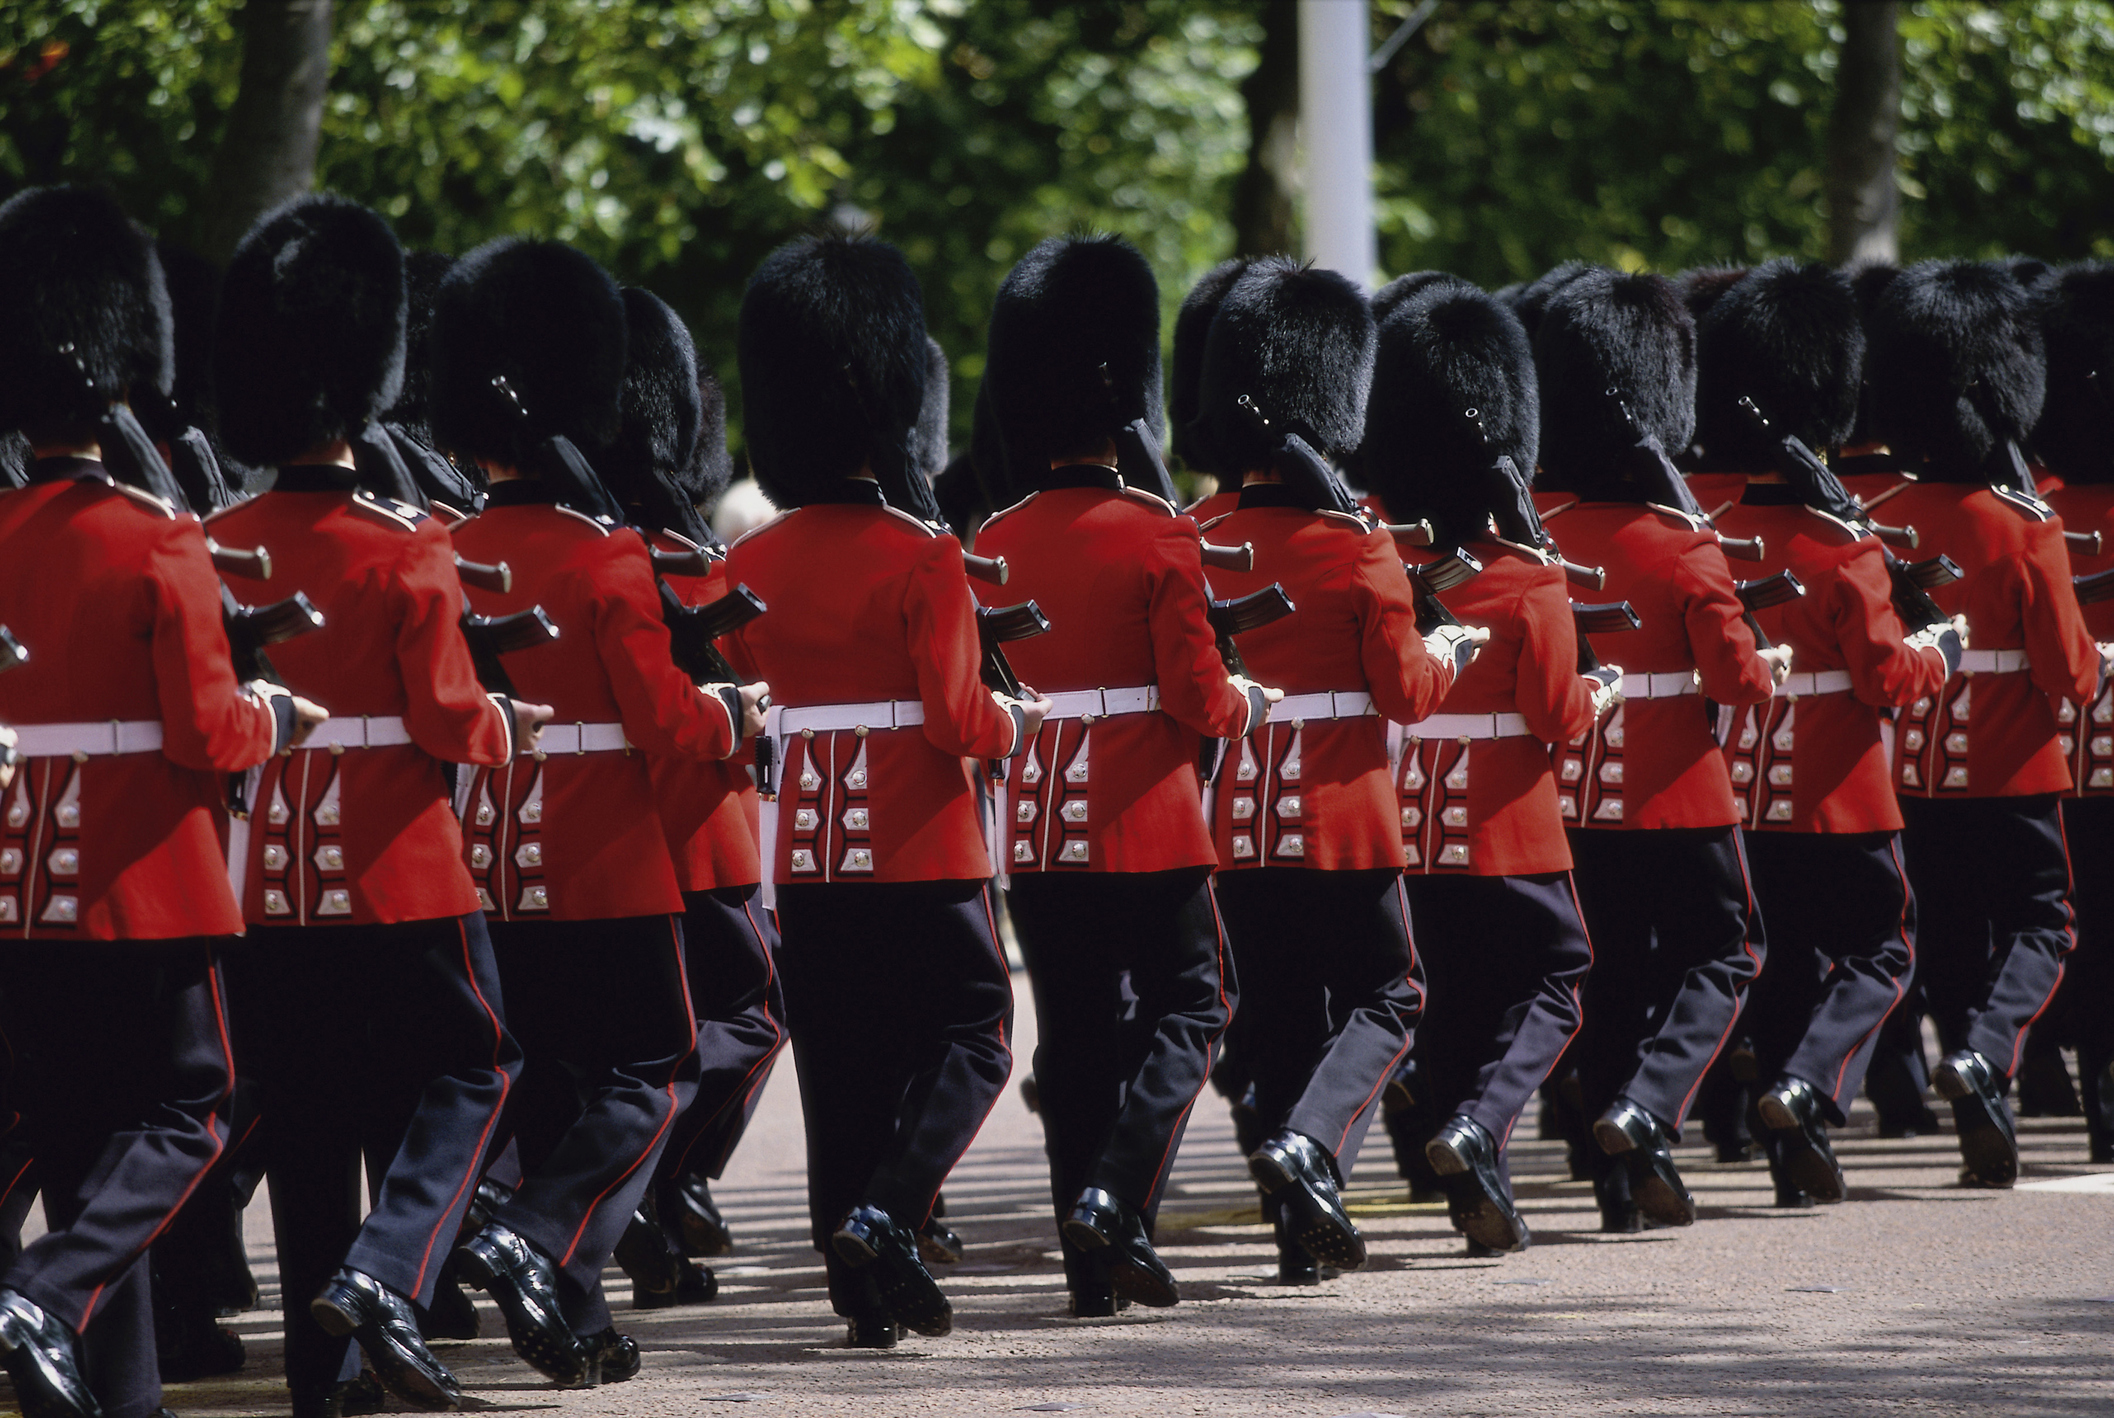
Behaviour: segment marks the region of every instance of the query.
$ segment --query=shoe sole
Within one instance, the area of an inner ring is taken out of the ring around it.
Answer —
[[[1314,1201],[1308,1189],[1270,1157],[1260,1153],[1248,1159],[1252,1177],[1271,1199],[1285,1193],[1288,1235],[1321,1265],[1333,1266],[1342,1271],[1360,1270],[1367,1260],[1367,1250],[1355,1226],[1343,1221]]]
[[[379,1328],[346,1311],[330,1299],[321,1297],[311,1301],[310,1314],[320,1327],[335,1337],[356,1339],[380,1380],[389,1393],[413,1406],[428,1411],[445,1411],[456,1406],[463,1396],[459,1387],[452,1390],[444,1386],[414,1358],[406,1355],[381,1335]]]
[[[731,1233],[723,1223],[715,1224],[692,1212],[687,1212],[679,1219],[679,1227],[685,1244],[695,1258],[710,1258],[727,1254],[732,1250]]]
[[[529,1367],[564,1387],[582,1386],[587,1378],[587,1362],[575,1343],[569,1351],[560,1349],[557,1339],[546,1326],[530,1313],[530,1307],[510,1281],[503,1280],[475,1251],[467,1248],[457,1253],[464,1279],[487,1294],[499,1307],[513,1350]]]
[[[1517,1211],[1489,1192],[1474,1175],[1472,1163],[1442,1138],[1434,1138],[1426,1147],[1426,1159],[1435,1171],[1443,1176],[1469,1176],[1476,1195],[1464,1204],[1450,1205],[1451,1219],[1456,1229],[1477,1244],[1495,1252],[1510,1253],[1525,1249],[1525,1226]]]
[[[1631,1170],[1630,1185],[1632,1201],[1644,1218],[1664,1227],[1683,1227],[1692,1225],[1696,1218],[1693,1203],[1662,1178],[1646,1159],[1641,1165],[1631,1165],[1641,1154],[1630,1134],[1604,1117],[1593,1124],[1595,1142],[1610,1156],[1623,1158]]]
[[[1846,1185],[1838,1163],[1815,1146],[1805,1131],[1802,1121],[1774,1094],[1768,1094],[1756,1104],[1765,1126],[1778,1135],[1785,1178],[1814,1202],[1834,1205],[1844,1200]],[[1787,1205],[1780,1199],[1778,1205]]]
[[[941,1337],[951,1332],[951,1305],[929,1276],[922,1278],[888,1262],[860,1236],[847,1230],[834,1233],[831,1243],[841,1259],[855,1268],[878,1266],[875,1281],[883,1306],[898,1325],[926,1337]]]
[[[1608,1156],[1617,1156],[1635,1150],[1636,1144],[1628,1133],[1608,1119],[1603,1118],[1595,1121],[1592,1127],[1592,1134],[1595,1142]]]
[[[1992,1116],[1981,1098],[1970,1093],[1969,1097],[1953,1099],[1957,1138],[1964,1166],[1977,1186],[2007,1190],[2015,1184],[2019,1168],[2019,1157],[2015,1142]]]
[[[1168,1308],[1179,1304],[1179,1294],[1167,1280],[1122,1256],[1112,1258],[1109,1275],[1111,1288],[1117,1296],[1152,1308]],[[1061,1227],[1063,1235],[1081,1250],[1091,1252],[1114,1249],[1113,1241],[1095,1228],[1083,1222],[1068,1218]]]

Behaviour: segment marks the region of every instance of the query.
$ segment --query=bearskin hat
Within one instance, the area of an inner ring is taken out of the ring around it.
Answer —
[[[1822,453],[1844,444],[1855,422],[1861,384],[1865,338],[1851,278],[1837,268],[1779,258],[1759,267],[1723,293],[1697,321],[1697,422],[1699,439],[1716,471],[1760,471],[1769,468],[1769,444],[1786,436],[1794,436]],[[1741,397],[1751,398],[1770,426],[1765,436],[1739,408]]]
[[[1367,299],[1355,284],[1337,272],[1306,266],[1285,257],[1260,258],[1227,292],[1208,337],[1202,381],[1202,416],[1215,447],[1222,451],[1228,473],[1269,465],[1275,451],[1237,406],[1241,396],[1250,396],[1273,425],[1301,433],[1324,458],[1356,449],[1361,441],[1372,374],[1375,333]]]
[[[1455,545],[1479,532],[1492,508],[1488,470],[1499,455],[1507,455],[1524,476],[1532,476],[1538,453],[1540,406],[1531,344],[1518,318],[1495,298],[1461,279],[1434,280],[1396,306],[1380,327],[1365,431],[1364,464],[1369,482],[1393,518],[1432,517],[1440,544]]]
[[[1692,268],[1672,278],[1684,304],[1699,323],[1716,301],[1748,275],[1751,267],[1713,266]]]
[[[2049,469],[2071,482],[2103,482],[2114,480],[2114,263],[2092,262],[2064,268],[2044,298],[2041,307],[2046,356],[2046,397],[2032,436],[2033,448]]]
[[[1053,460],[1097,451],[1125,424],[1143,417],[1156,436],[1163,430],[1158,286],[1143,255],[1119,236],[1053,237],[1037,245],[1012,269],[998,291],[991,315],[984,386],[1014,479],[1047,469]]]
[[[434,299],[440,285],[455,265],[455,258],[439,251],[420,249],[405,252],[405,279],[407,300],[405,374],[399,397],[383,417],[385,421],[400,426],[421,442],[430,442],[431,335]]]
[[[2045,391],[2045,353],[2034,304],[2025,288],[2007,271],[1995,264],[1966,261],[1926,261],[1906,268],[1888,284],[1871,311],[1866,331],[1871,432],[1904,458],[1927,458],[1940,478],[1979,478],[1983,463],[2008,440],[2022,440],[2039,419]]]
[[[621,425],[621,399],[627,341],[624,301],[616,284],[590,257],[561,243],[504,237],[471,251],[444,277],[435,293],[429,370],[432,429],[437,445],[462,458],[520,468],[544,440],[562,436],[584,451],[611,442]]]
[[[224,279],[213,351],[222,440],[240,461],[261,466],[283,463],[320,445],[356,434],[395,402],[402,386],[406,302],[402,250],[386,221],[363,206],[329,194],[297,197],[261,217],[237,246]]]
[[[733,480],[733,460],[728,446],[725,393],[717,378],[709,372],[700,369],[698,386],[700,426],[690,463],[681,472],[681,484],[700,506],[709,506],[717,501]]]
[[[1507,302],[1532,339],[1537,334],[1540,322],[1549,303],[1563,288],[1579,277],[1598,268],[1587,262],[1574,260],[1564,262],[1516,289],[1516,294]]]
[[[37,435],[85,431],[131,392],[167,397],[174,375],[173,323],[164,275],[151,241],[133,225],[108,192],[77,185],[26,189],[0,206],[0,428],[18,428]]]
[[[945,353],[937,341],[927,336],[927,383],[917,427],[918,466],[928,478],[936,477],[949,461],[951,401],[951,368]]]
[[[694,341],[683,321],[668,305],[650,292],[633,286],[621,292],[625,317],[627,355],[621,395],[622,425],[615,439],[592,454],[593,465],[619,501],[630,505],[641,500],[641,489],[650,481],[686,469],[692,459],[703,418]]]
[[[1655,436],[1669,456],[1687,447],[1694,430],[1696,326],[1674,285],[1662,275],[1623,273],[1602,268],[1580,274],[1551,298],[1533,342],[1541,400],[1541,465],[1554,476],[1580,491],[1635,446],[1638,432]],[[1626,405],[1639,427],[1633,432],[1625,423],[1610,391]]]
[[[928,364],[921,287],[899,249],[871,237],[834,234],[799,238],[772,251],[754,274],[744,296],[738,324],[737,353],[748,455],[759,484],[774,505],[791,509],[867,467],[891,504],[925,518],[936,514],[924,472],[917,466],[916,429],[923,406]]]
[[[1377,329],[1402,304],[1434,284],[1463,280],[1447,272],[1428,270],[1404,274],[1385,284],[1370,299],[1369,306]]]
[[[2032,297],[2041,298],[2051,295],[2062,273],[2060,268],[2041,258],[2022,255],[2013,255],[1997,263],[2025,288]]]
[[[155,244],[170,299],[174,361],[169,410],[173,424],[208,429],[215,427],[212,363],[221,274],[211,261],[185,248],[163,239]]]
[[[1207,434],[1198,421],[1203,363],[1209,328],[1226,293],[1253,263],[1253,257],[1235,257],[1212,268],[1192,287],[1175,317],[1167,393],[1168,413],[1173,450],[1190,470],[1216,475],[1221,469],[1210,448]]]

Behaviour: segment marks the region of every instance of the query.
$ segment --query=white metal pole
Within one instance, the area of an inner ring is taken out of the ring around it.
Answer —
[[[1370,34],[1366,0],[1299,0],[1300,138],[1302,153],[1305,255],[1317,264],[1337,271],[1367,287],[1378,270],[1371,190],[1372,142],[1369,54]]]

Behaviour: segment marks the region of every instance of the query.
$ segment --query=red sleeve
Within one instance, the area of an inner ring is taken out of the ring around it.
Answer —
[[[2019,583],[2020,619],[2033,683],[2050,696],[2089,705],[2098,695],[2101,659],[2076,597],[2060,518],[2028,526],[2025,554],[2013,563]]]
[[[913,661],[926,714],[924,729],[928,740],[944,753],[967,758],[1004,758],[1019,748],[1020,721],[996,702],[980,678],[981,649],[975,622],[975,599],[964,570],[961,546],[951,536],[935,536],[924,546],[904,588],[904,608],[908,649]]]
[[[1766,701],[1773,693],[1770,665],[1759,657],[1754,636],[1744,619],[1725,554],[1710,540],[1690,548],[1677,560],[1672,581],[1681,602],[1689,646],[1699,672],[1702,694],[1720,704],[1736,706]]]
[[[469,650],[457,625],[464,605],[461,584],[454,567],[452,543],[439,521],[428,521],[411,537],[390,588],[391,607],[397,627],[396,656],[406,695],[405,722],[415,745],[441,761],[495,767],[508,761],[514,749],[512,713],[479,685]]]
[[[1547,744],[1567,743],[1584,733],[1594,722],[1592,686],[1577,672],[1578,652],[1576,625],[1562,571],[1552,567],[1553,576],[1535,578],[1523,591],[1517,611],[1523,631],[1516,669],[1516,705],[1532,734]]]
[[[598,564],[595,631],[597,651],[609,679],[628,741],[650,755],[704,761],[722,760],[733,751],[737,728],[720,696],[702,692],[672,663],[669,632],[662,620],[650,563],[636,534],[627,530],[612,533],[607,556]]]
[[[1946,677],[1944,656],[1934,648],[1912,649],[1904,643],[1906,628],[1893,605],[1885,551],[1875,538],[1863,538],[1852,547],[1829,588],[1828,617],[1836,642],[1840,647],[1856,698],[1877,708],[1904,707],[1941,689]]]
[[[1391,534],[1377,530],[1362,541],[1351,587],[1361,627],[1361,659],[1371,693],[1381,716],[1395,723],[1416,723],[1435,711],[1453,685],[1453,666],[1430,655],[1416,628],[1414,594]]]
[[[221,586],[206,549],[202,523],[184,516],[171,523],[148,562],[152,655],[164,735],[163,754],[186,769],[236,773],[265,762],[275,750],[276,722],[271,708],[244,691],[236,679],[221,616]]]
[[[1245,694],[1232,684],[1207,619],[1209,603],[1195,522],[1185,517],[1169,520],[1159,527],[1144,554],[1148,559],[1148,625],[1163,712],[1208,737],[1241,737],[1248,729],[1249,706]]]

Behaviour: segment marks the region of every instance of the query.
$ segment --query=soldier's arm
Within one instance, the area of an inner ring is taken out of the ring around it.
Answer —
[[[960,544],[950,537],[937,535],[920,547],[917,561],[905,581],[903,606],[908,652],[915,667],[925,712],[924,731],[929,741],[942,752],[967,758],[1007,758],[1020,751],[1040,715],[1031,723],[1027,707],[1010,700],[1003,708],[978,676],[982,653],[975,622],[975,599],[964,571]]]
[[[1744,616],[1724,554],[1713,542],[1702,542],[1678,557],[1673,570],[1691,653],[1699,670],[1702,693],[1717,703],[1736,706],[1766,701],[1774,691],[1771,663],[1762,657]]]
[[[1229,677],[1206,617],[1209,605],[1195,523],[1185,518],[1174,518],[1161,525],[1146,552],[1149,591],[1148,626],[1162,708],[1173,718],[1207,737],[1241,738],[1252,728],[1259,698]]]
[[[1519,610],[1523,638],[1516,666],[1516,705],[1532,734],[1545,743],[1567,743],[1586,732],[1596,719],[1594,684],[1579,673],[1576,623],[1561,570],[1551,567],[1552,575],[1536,578],[1522,594]]]
[[[2024,640],[2033,682],[2049,695],[2088,705],[2098,694],[2102,659],[2078,604],[2059,518],[2028,525],[2024,555],[2009,563],[2017,583]]]
[[[1894,607],[1883,548],[1874,537],[1859,541],[1827,589],[1829,621],[1841,648],[1854,695],[1863,703],[1880,708],[1902,707],[1941,690],[1947,677],[1945,655],[1934,646],[1914,647],[1906,642],[1907,629]]]
[[[412,739],[423,750],[441,761],[491,766],[505,763],[514,754],[515,715],[504,695],[488,694],[478,682],[467,644],[457,626],[462,607],[461,583],[454,566],[452,543],[438,523],[426,523],[409,538],[389,590],[389,604],[397,626],[396,655],[406,694],[405,722]]]
[[[1414,593],[1391,535],[1378,530],[1363,540],[1351,586],[1358,605],[1361,633],[1361,659],[1379,715],[1396,723],[1413,723],[1434,713],[1454,684],[1455,673],[1452,661],[1433,657],[1417,629]]]
[[[628,741],[649,755],[715,762],[728,757],[737,746],[744,711],[736,686],[699,689],[674,665],[650,566],[633,532],[621,531],[612,535],[597,568],[592,632],[599,658],[610,682]]]
[[[180,518],[168,524],[150,561],[148,575],[151,652],[163,727],[163,754],[181,766],[206,771],[239,772],[260,764],[291,741],[297,725],[294,698],[283,691],[263,698],[237,682],[221,620],[220,582],[211,565],[202,528],[194,519]]]

